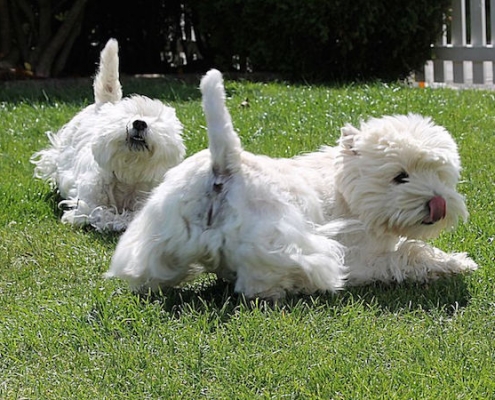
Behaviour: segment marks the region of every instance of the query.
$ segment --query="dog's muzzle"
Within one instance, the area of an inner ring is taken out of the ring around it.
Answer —
[[[127,130],[127,134],[126,141],[131,150],[141,151],[142,150],[149,150],[146,139],[147,134],[148,130],[147,122],[140,120],[135,120],[132,124],[132,128]]]
[[[433,224],[446,217],[446,202],[444,198],[440,196],[433,196],[427,204],[428,211],[428,215],[422,220],[422,224],[429,225]]]

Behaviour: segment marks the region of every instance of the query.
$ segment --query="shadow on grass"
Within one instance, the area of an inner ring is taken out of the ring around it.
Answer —
[[[22,102],[37,102],[53,104],[58,102],[62,102],[84,106],[93,103],[93,84],[91,76],[84,78],[75,78],[36,80],[5,81],[0,83],[0,91],[2,95],[2,101],[17,103]],[[129,96],[135,94],[143,95],[153,98],[161,99],[166,102],[176,102],[196,100],[200,98],[199,84],[200,76],[190,77],[184,80],[179,77],[140,77],[122,76],[121,80],[124,96]]]
[[[143,304],[149,302],[158,303],[162,309],[175,318],[180,318],[182,314],[186,313],[191,314],[213,314],[218,319],[225,323],[241,308],[253,306],[249,300],[234,292],[234,284],[220,279],[215,279],[213,275],[204,275],[200,280],[179,288],[167,288],[159,293],[138,294],[136,295]]]
[[[51,103],[64,102],[83,106],[93,103],[93,77],[73,77],[71,78],[60,78],[0,81],[0,93],[2,93],[2,101],[13,102],[32,102]],[[169,102],[181,102],[201,99],[199,84],[203,73],[188,73],[189,74],[149,75],[142,75],[134,76],[121,74],[120,78],[124,96],[139,94]],[[306,87],[311,84],[312,86],[339,87],[347,87],[357,83],[345,82],[322,83],[314,82],[294,81],[285,75],[264,72],[256,73],[247,73],[223,72],[225,80],[237,82],[268,83],[278,83]],[[227,93],[234,89],[228,88]],[[375,82],[365,82],[371,85]]]
[[[450,315],[467,305],[470,299],[470,293],[463,276],[451,276],[427,283],[375,284],[347,289],[335,294],[303,295],[290,295],[281,301],[276,302],[258,299],[248,299],[234,292],[234,284],[217,279],[212,275],[203,281],[194,283],[182,288],[169,288],[158,294],[137,295],[143,303],[151,302],[160,304],[163,310],[178,318],[184,313],[212,314],[224,322],[229,320],[238,310],[278,312],[291,312],[305,310],[307,312],[328,310],[337,315],[339,311],[357,305],[374,310],[383,314],[420,311],[428,312],[437,311]]]
[[[59,204],[63,199],[60,195],[58,191],[54,190],[48,190],[43,196],[43,201],[49,205],[52,212],[53,218],[59,221],[60,221],[61,218],[63,214],[63,210],[59,207]]]
[[[343,294],[349,304],[358,301],[387,313],[396,313],[404,311],[412,311],[416,310],[429,311],[436,310],[451,314],[460,308],[464,307],[469,303],[471,296],[465,277],[462,275],[454,275],[425,283],[407,282],[402,283],[386,284],[378,283],[361,287],[349,288],[347,293]]]

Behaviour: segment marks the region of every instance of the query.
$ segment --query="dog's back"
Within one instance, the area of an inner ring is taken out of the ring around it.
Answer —
[[[110,102],[114,103],[122,99],[122,90],[119,78],[119,68],[118,43],[116,39],[109,39],[103,50],[101,51],[100,58],[99,68],[94,80],[94,89],[95,103],[97,104]]]

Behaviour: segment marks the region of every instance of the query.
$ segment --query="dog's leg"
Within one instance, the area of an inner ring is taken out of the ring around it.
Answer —
[[[239,245],[234,242],[235,247],[228,253],[227,264],[236,266],[237,276],[235,290],[244,294],[248,297],[259,297],[276,299],[284,296],[286,291],[295,292],[313,293],[318,291],[325,292],[335,292],[343,286],[346,272],[343,265],[344,255],[344,248],[337,242],[322,235],[316,234],[314,229],[308,225],[294,225],[286,219],[272,225],[263,224],[261,220],[259,229],[255,229],[250,233],[242,236],[243,242]]]
[[[62,222],[71,224],[75,226],[83,226],[88,224],[88,219],[90,214],[92,210],[85,201],[79,199],[75,199],[71,198],[71,199],[64,200],[59,203],[58,206],[61,210],[64,210],[61,220]]]
[[[200,249],[193,243],[182,242],[179,247],[173,237],[168,240],[157,240],[157,236],[146,237],[144,242],[142,233],[139,238],[134,237],[136,232],[131,232],[131,234],[123,237],[114,254],[110,268],[105,277],[109,278],[116,277],[127,280],[132,290],[136,292],[157,291],[164,288],[177,286],[193,278],[203,271],[202,267],[195,263],[199,257]],[[181,232],[177,231],[178,236],[183,236]],[[129,228],[124,234],[130,233]],[[179,225],[177,229],[183,229]]]
[[[99,231],[117,231],[117,232],[125,230],[132,219],[135,212],[125,210],[119,213],[115,207],[109,207],[101,206],[95,208],[88,217],[88,223],[92,226]]]
[[[114,195],[114,191],[116,186],[116,184],[113,180],[111,183],[104,185],[103,186],[105,192],[108,198],[108,203],[106,204],[111,204],[116,205],[118,204],[116,200]]]
[[[132,290],[140,292],[150,289],[156,291],[164,287],[174,287],[202,272],[197,265],[205,250],[201,246],[200,238],[202,231],[199,226],[186,218],[180,210],[184,205],[179,200],[182,193],[171,186],[169,195],[163,202],[160,198],[151,199],[140,212],[139,217],[135,218],[122,236],[114,253],[109,271],[104,275],[108,278],[117,277],[128,281]]]
[[[461,273],[475,270],[478,268],[477,264],[464,253],[446,253],[421,241],[407,240],[399,244],[396,251],[380,254],[376,256],[363,256],[363,264],[358,264],[355,259],[350,265],[349,276],[349,285],[366,284],[374,281],[393,282],[393,281],[400,282],[406,280],[417,281],[421,282],[436,279],[442,276]]]
[[[113,182],[108,184],[103,184],[103,193],[106,197],[105,202],[100,199],[100,204],[108,204],[112,206],[96,206],[96,200],[95,202],[95,206],[88,216],[88,223],[98,230],[101,231],[109,230],[118,231],[124,231],[132,218],[133,213],[125,210],[121,212],[117,209],[117,202],[114,195],[114,189],[116,185]]]

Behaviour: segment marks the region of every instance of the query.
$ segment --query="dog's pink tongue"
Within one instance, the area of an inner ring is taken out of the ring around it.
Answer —
[[[424,222],[430,223],[434,223],[444,218],[446,214],[446,202],[444,198],[440,196],[435,196],[428,202],[429,212],[430,212],[428,217],[426,217]]]

